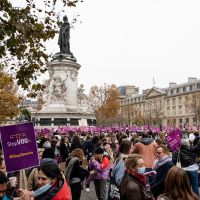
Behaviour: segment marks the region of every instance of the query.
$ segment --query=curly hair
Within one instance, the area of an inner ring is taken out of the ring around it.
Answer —
[[[84,155],[84,153],[82,149],[78,148],[77,148],[73,150],[72,151],[70,154],[72,157],[76,157],[81,161],[83,161]]]

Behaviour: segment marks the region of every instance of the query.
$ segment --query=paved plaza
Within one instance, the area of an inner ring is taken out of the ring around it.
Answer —
[[[86,192],[85,189],[85,185],[84,188],[81,193],[81,200],[96,200],[97,198],[95,192],[95,190],[93,182],[91,182],[90,187],[90,192]]]

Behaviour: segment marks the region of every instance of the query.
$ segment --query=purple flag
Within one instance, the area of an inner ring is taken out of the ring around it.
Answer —
[[[181,135],[180,130],[176,129],[178,130],[173,130],[169,132],[165,139],[167,144],[168,144],[168,146],[171,151],[175,151],[180,147],[181,143]]]
[[[26,124],[21,124],[8,126],[0,127],[0,129],[2,144],[4,157],[7,171],[10,172],[33,167],[39,165],[39,161],[38,157],[36,141],[35,137],[34,128],[32,123],[24,123]]]

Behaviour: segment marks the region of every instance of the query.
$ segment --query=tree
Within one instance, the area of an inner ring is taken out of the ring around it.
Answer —
[[[4,122],[7,118],[11,118],[15,117],[19,113],[19,109],[18,106],[20,102],[20,97],[16,95],[16,91],[17,89],[12,77],[11,76],[6,74],[2,71],[0,71],[0,124]]]
[[[153,125],[157,125],[158,126],[162,125],[163,110],[162,109],[161,105],[157,104],[160,102],[156,101],[155,103],[155,107],[152,109],[151,114],[153,122]]]
[[[88,98],[88,103],[91,110],[95,113],[98,125],[107,125],[107,123],[105,122],[111,121],[113,120],[108,120],[117,116],[119,108],[119,102],[118,97],[119,99],[119,94],[115,85],[109,85],[103,84],[105,85],[100,87],[96,86],[97,85],[91,87],[90,92]]]
[[[59,21],[55,11],[57,3],[57,0],[44,0],[39,2],[44,4],[44,6],[39,5],[35,4],[35,0],[26,0],[26,6],[22,8],[15,8],[9,0],[1,0],[0,3],[0,48],[0,57],[1,61],[0,65],[0,69],[9,68],[16,76],[18,86],[19,85],[24,89],[28,90],[33,97],[37,96],[35,92],[45,87],[36,82],[38,75],[46,71],[46,62],[48,61],[48,57],[44,43],[47,40],[54,37],[58,30]],[[61,0],[63,5],[63,9],[67,6],[76,6],[76,3],[80,0]]]
[[[200,119],[200,92],[196,92],[191,95],[186,95],[185,98],[185,107],[186,111],[193,115],[196,122],[195,126],[196,124],[196,126],[199,125]]]

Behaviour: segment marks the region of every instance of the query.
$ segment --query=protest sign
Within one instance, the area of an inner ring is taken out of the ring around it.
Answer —
[[[176,129],[177,130],[173,130],[169,132],[165,139],[168,146],[171,151],[175,151],[180,147],[181,143],[181,134],[180,130]]]
[[[23,169],[34,167],[39,165],[39,161],[38,157],[36,141],[35,137],[34,128],[32,123],[27,123],[23,124],[13,125],[0,127],[0,131],[2,143],[4,159],[5,159],[6,168],[8,172],[17,171]]]

